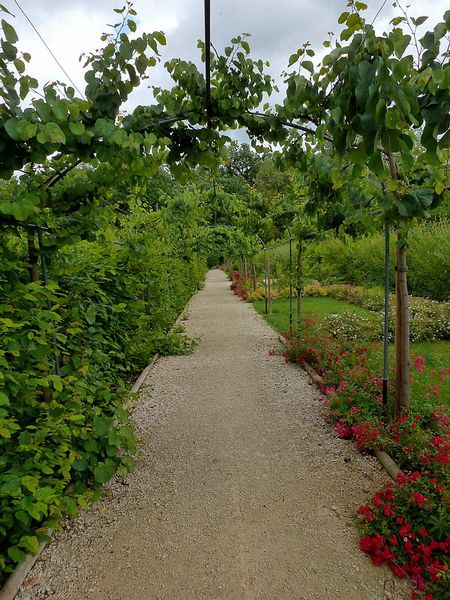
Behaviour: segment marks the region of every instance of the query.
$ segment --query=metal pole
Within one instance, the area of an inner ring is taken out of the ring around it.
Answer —
[[[383,370],[383,379],[382,396],[383,404],[386,408],[388,400],[388,371],[389,367],[388,362],[389,325],[389,295],[390,275],[389,252],[390,231],[388,224],[385,227],[385,293],[384,316],[384,329]]]
[[[272,314],[272,304],[271,283],[271,267],[270,258],[269,255],[267,259],[268,267],[268,315]]]
[[[211,5],[210,0],[205,0],[204,3],[205,29],[205,70],[206,92],[206,110],[208,118],[208,126],[210,125],[211,109],[211,67],[210,63],[211,43]]]
[[[291,336],[293,332],[293,260],[292,243],[292,239],[290,236],[289,243],[289,332]]]
[[[297,335],[301,334],[300,333],[301,327],[301,258],[302,244],[302,240],[300,237],[298,240],[297,261],[296,268],[297,266],[296,273],[297,297]]]

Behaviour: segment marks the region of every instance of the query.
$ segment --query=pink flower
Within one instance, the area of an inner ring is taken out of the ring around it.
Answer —
[[[425,359],[423,355],[416,357],[415,364],[416,370],[421,373],[425,371],[426,367],[425,363]]]

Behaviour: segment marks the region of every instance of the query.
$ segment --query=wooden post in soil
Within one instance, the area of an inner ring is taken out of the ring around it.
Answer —
[[[267,263],[268,267],[267,271],[268,275],[268,315],[272,314],[272,303],[271,282],[271,264],[270,257],[268,254],[267,259]]]
[[[408,412],[410,405],[410,385],[409,370],[410,350],[409,331],[410,327],[409,318],[409,309],[407,279],[406,244],[405,239],[399,229],[397,238],[396,265],[396,278],[395,282],[396,304],[395,343],[395,389],[394,404],[392,412],[393,417],[396,418]],[[392,179],[397,180],[400,178],[398,168],[392,153],[388,153],[388,160]]]

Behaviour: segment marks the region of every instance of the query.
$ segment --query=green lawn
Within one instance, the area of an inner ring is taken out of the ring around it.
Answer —
[[[438,341],[434,342],[420,342],[411,344],[411,361],[413,366],[417,356],[424,356],[426,368],[424,373],[418,373],[412,366],[412,402],[423,402],[431,395],[431,403],[436,404],[444,404],[450,408],[450,375],[444,372],[450,368],[450,344],[446,341]],[[349,311],[360,314],[366,314],[370,311],[346,302],[327,297],[307,297],[302,300],[303,317],[313,315],[319,324],[327,314]],[[282,333],[289,330],[289,300],[282,299],[272,301],[272,315],[264,315],[264,301],[257,301],[253,303],[255,308],[277,332]],[[370,349],[368,358],[375,371],[381,371],[383,360],[383,344],[379,340],[365,343]],[[389,364],[394,365],[394,347],[390,344],[389,353]],[[294,328],[296,323],[296,305],[294,299],[293,306],[293,313]]]
[[[316,317],[317,321],[321,321],[325,316],[346,311],[358,314],[369,314],[366,309],[356,306],[346,302],[327,297],[304,297],[301,306],[303,318],[307,315],[312,315]],[[264,300],[253,302],[255,308],[268,322],[275,330],[281,333],[289,330],[289,299],[272,300],[272,315],[264,315],[265,305]],[[294,298],[293,303],[293,322],[295,327],[296,321],[296,301]]]

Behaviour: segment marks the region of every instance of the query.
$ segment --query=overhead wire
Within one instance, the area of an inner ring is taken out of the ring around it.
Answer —
[[[65,69],[53,52],[50,48],[41,34],[31,20],[19,3],[18,0],[14,0],[17,6],[44,45],[56,63],[62,71],[72,85],[82,98],[85,98],[84,94],[81,92]]]
[[[384,8],[387,3],[387,0],[384,0],[379,9],[375,15],[371,23],[372,27],[373,26],[376,20]]]

